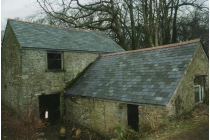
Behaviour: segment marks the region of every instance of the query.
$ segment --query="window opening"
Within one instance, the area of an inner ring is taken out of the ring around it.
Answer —
[[[194,82],[194,86],[195,84],[194,89],[195,99],[195,103],[200,102],[202,102],[204,97],[204,93],[205,81],[205,75],[199,75],[195,77]]]
[[[194,86],[195,98],[195,103],[200,102],[204,101],[203,100],[203,87],[199,85],[195,85],[197,86]]]
[[[60,52],[48,52],[47,54],[48,68],[50,70],[55,69],[59,70],[57,69],[62,69],[62,53]]]

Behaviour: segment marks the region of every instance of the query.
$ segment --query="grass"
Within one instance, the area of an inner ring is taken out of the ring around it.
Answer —
[[[195,110],[188,114],[186,114],[178,119],[171,122],[166,126],[163,127],[156,131],[151,131],[144,134],[144,137],[141,138],[141,140],[208,140],[209,138],[209,107],[205,105],[199,104],[201,105],[196,106]]]

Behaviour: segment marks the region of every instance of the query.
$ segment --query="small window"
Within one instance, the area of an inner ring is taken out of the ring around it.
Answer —
[[[62,53],[60,52],[48,52],[47,54],[48,68],[50,70],[61,70],[62,68]]]
[[[196,77],[195,75],[194,83],[195,87],[194,85],[195,100],[195,103],[200,102],[202,102],[204,98],[205,95],[204,94],[205,89],[204,91],[205,85],[205,75],[197,75]]]
[[[194,86],[195,98],[195,103],[200,102],[204,101],[203,100],[203,87],[199,85],[195,85],[197,86]]]

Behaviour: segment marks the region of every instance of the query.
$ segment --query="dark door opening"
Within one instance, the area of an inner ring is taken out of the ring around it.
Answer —
[[[138,132],[139,128],[138,129],[139,119],[138,115],[139,115],[138,111],[138,107],[139,106],[135,105],[128,104],[127,106],[127,110],[128,122],[128,126],[129,126],[134,130]]]
[[[39,96],[39,109],[40,117],[43,121],[45,117],[45,111],[48,110],[48,118],[51,124],[55,124],[56,122],[60,120],[60,98],[59,94],[53,94],[49,95],[43,95]]]

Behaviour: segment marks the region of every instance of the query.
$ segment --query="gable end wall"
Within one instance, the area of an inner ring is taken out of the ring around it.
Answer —
[[[206,77],[206,81],[204,82],[208,83],[209,75],[208,73],[209,69],[209,63],[201,45],[196,49],[196,51],[193,57],[190,62],[181,80],[180,81],[178,86],[176,90],[168,104],[167,107],[169,111],[169,115],[174,116],[179,116],[190,111],[194,108],[195,104],[194,93],[194,79],[196,75],[207,75]],[[207,83],[205,89],[208,89],[208,85]],[[207,93],[204,94],[208,94],[208,91],[204,91]]]
[[[21,51],[20,46],[14,33],[9,23],[8,23],[6,28],[3,45],[2,50],[1,60],[2,68],[1,74],[2,76],[1,90],[2,96],[2,102],[13,109],[18,112],[19,110],[19,102],[21,90],[21,72],[22,74],[21,65]]]

